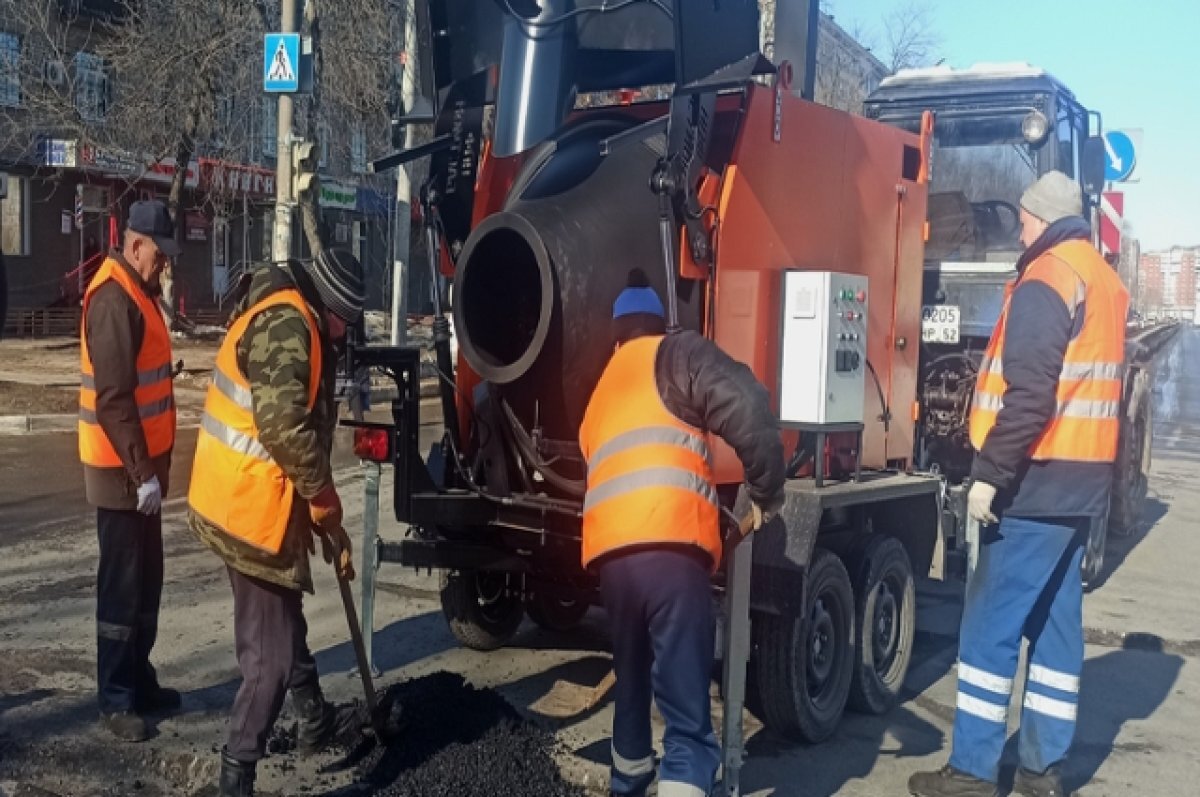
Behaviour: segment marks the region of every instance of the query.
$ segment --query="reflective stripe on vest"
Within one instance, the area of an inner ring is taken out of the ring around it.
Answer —
[[[109,280],[119,285],[135,304],[143,320],[144,332],[140,348],[136,355],[137,380],[134,397],[149,455],[155,457],[165,454],[174,446],[176,418],[172,379],[170,336],[155,300],[147,295],[130,272],[113,258],[106,258],[85,292],[81,328],[81,380],[78,430],[80,459],[87,466],[103,468],[123,468],[122,461],[98,422],[96,411],[96,386],[94,369],[88,344],[88,311],[94,292]]]
[[[201,422],[188,500],[194,512],[231,536],[272,555],[281,549],[294,498],[294,487],[257,436],[252,388],[238,367],[236,350],[255,316],[272,307],[288,306],[300,311],[310,332],[310,378],[306,405],[311,410],[317,401],[322,369],[322,347],[317,320],[299,292],[289,288],[266,297],[241,315],[233,324],[217,356]]]
[[[1123,393],[1125,330],[1128,294],[1112,269],[1086,241],[1071,241],[1054,247],[1031,264],[1020,281],[1041,281],[1056,291],[1067,305],[1085,314],[1080,332],[1068,343],[1057,385],[1055,414],[1031,449],[1030,456],[1035,460],[1114,462],[1119,438],[1119,418]],[[1004,377],[1004,344],[1011,299],[1011,288],[981,365],[970,417],[970,437],[975,449],[981,449],[1004,406],[1004,395],[1008,385]]]
[[[662,543],[698,546],[710,556],[714,569],[722,556],[718,524],[718,502],[713,480],[706,434],[680,420],[664,406],[655,381],[655,360],[662,337],[646,337],[627,342],[613,355],[590,399],[580,431],[580,445],[588,464],[587,491],[584,504],[582,561],[585,567],[601,556],[626,547]]]

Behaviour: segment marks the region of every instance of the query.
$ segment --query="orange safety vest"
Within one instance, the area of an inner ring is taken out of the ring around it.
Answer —
[[[1125,332],[1129,295],[1114,271],[1088,242],[1078,240],[1061,243],[1033,261],[1019,281],[1039,280],[1058,292],[1067,306],[1085,313],[1080,333],[1068,343],[1058,383],[1056,412],[1030,450],[1031,459],[1041,461],[1113,462],[1117,455],[1123,387]],[[1003,375],[1004,339],[1013,286],[1009,286],[1002,313],[981,364],[970,420],[970,438],[975,449],[981,450],[1002,406],[1007,384]]]
[[[631,339],[614,353],[591,397],[580,430],[580,445],[587,464],[587,482],[582,529],[582,563],[585,568],[599,557],[626,547],[660,543],[697,546],[710,555],[714,572],[721,559],[718,506],[706,433],[678,419],[664,405],[655,381],[655,360],[662,336]]]
[[[106,257],[84,294],[81,328],[81,382],[78,430],[80,460],[85,465],[98,468],[123,468],[122,461],[97,421],[95,374],[89,351],[87,321],[89,307],[95,291],[109,280],[116,282],[135,303],[144,320],[144,335],[136,357],[137,383],[134,395],[149,455],[155,458],[171,450],[175,441],[176,413],[173,392],[170,337],[156,301],[148,296],[129,271],[114,259]]]
[[[301,294],[293,288],[272,293],[247,310],[233,323],[217,356],[201,422],[188,498],[191,509],[227,534],[272,555],[281,550],[294,499],[294,486],[259,440],[250,385],[237,364],[237,347],[255,317],[270,307],[292,306],[302,314],[310,332],[310,378],[307,403],[309,411],[315,406],[322,372],[322,349],[317,321]]]

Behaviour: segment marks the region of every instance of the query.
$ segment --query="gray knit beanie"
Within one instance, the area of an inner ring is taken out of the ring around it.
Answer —
[[[1026,211],[1049,224],[1067,217],[1082,217],[1082,197],[1080,185],[1062,172],[1057,170],[1048,172],[1042,176],[1027,189],[1021,198],[1020,205]]]
[[[356,257],[346,249],[336,248],[319,252],[312,264],[311,273],[316,288],[326,308],[347,322],[354,323],[361,316],[366,297],[361,265]]]

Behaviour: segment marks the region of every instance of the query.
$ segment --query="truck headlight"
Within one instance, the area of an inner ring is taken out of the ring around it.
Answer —
[[[1034,110],[1025,116],[1022,122],[1022,134],[1027,143],[1034,145],[1041,143],[1047,135],[1049,126],[1047,117],[1040,111]]]

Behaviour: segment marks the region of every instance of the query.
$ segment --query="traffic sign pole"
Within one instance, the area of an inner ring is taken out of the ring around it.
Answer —
[[[278,98],[276,158],[276,200],[274,216],[271,260],[277,262],[287,261],[291,253],[292,219],[294,202],[291,155],[291,137],[293,124],[294,106],[292,94],[283,91]],[[298,33],[298,13],[296,0],[282,0],[281,17],[281,33]],[[268,65],[276,53],[267,52]],[[298,64],[292,63],[292,71],[297,70]],[[269,77],[270,66],[264,77]]]

